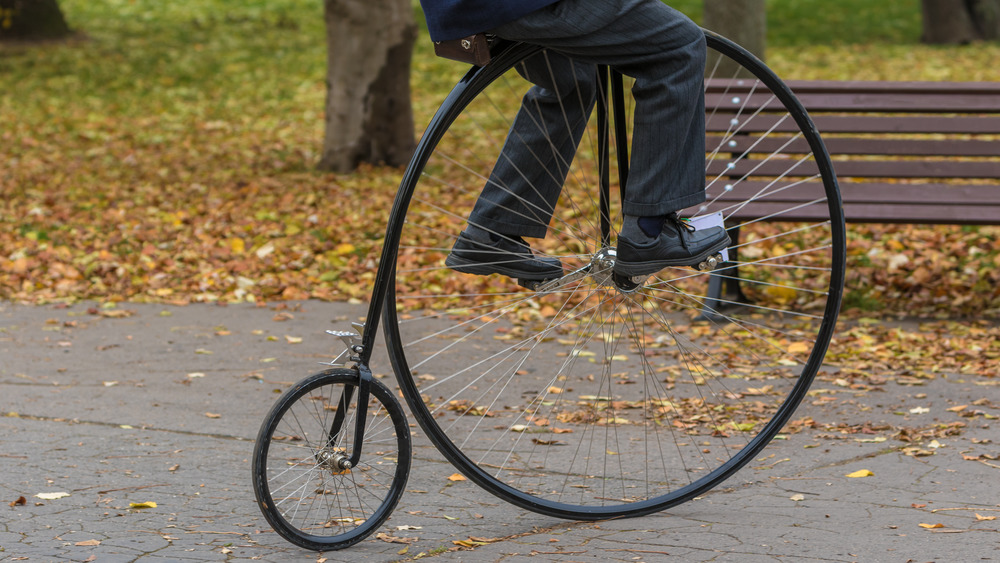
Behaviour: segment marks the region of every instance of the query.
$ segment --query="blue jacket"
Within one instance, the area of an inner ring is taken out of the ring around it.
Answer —
[[[510,22],[541,8],[554,3],[559,0],[420,0],[426,18],[431,39],[437,41],[455,39],[490,30],[500,25]]]

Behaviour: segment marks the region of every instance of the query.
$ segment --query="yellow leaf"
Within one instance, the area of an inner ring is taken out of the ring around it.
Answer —
[[[944,524],[939,523],[935,524],[923,523],[918,524],[921,528],[930,529],[945,528]]]
[[[795,299],[796,295],[796,290],[790,287],[770,286],[763,291],[780,302],[789,302]]]
[[[871,470],[863,469],[847,474],[846,477],[851,478],[860,478],[874,476],[874,474]]]
[[[156,502],[149,501],[147,502],[130,503],[130,508],[137,509],[141,509],[154,508],[158,507]]]
[[[453,482],[466,481],[467,479],[465,476],[460,473],[455,473],[448,477],[448,480]]]
[[[205,416],[209,418],[216,419],[221,418],[221,414],[207,412],[206,411]]]
[[[286,335],[285,337],[286,341],[290,344],[298,344],[303,342],[303,338],[301,337],[297,337]]]
[[[808,353],[811,348],[808,343],[802,342],[795,342],[790,345],[788,349],[788,354],[801,354]]]
[[[994,516],[983,516],[977,513],[975,513],[976,519],[978,521],[987,521],[994,520],[998,517]]]
[[[805,496],[802,494],[796,494],[792,496],[791,495],[790,500],[797,501],[801,501],[805,500]]]
[[[54,492],[52,493],[39,493],[35,495],[38,498],[45,500],[55,500],[70,496],[70,494],[66,492]]]
[[[234,254],[243,254],[246,249],[246,245],[244,240],[240,238],[232,238],[229,242],[231,250]]]
[[[336,255],[342,255],[349,254],[355,251],[356,247],[352,244],[348,243],[342,243],[337,245],[334,251]]]

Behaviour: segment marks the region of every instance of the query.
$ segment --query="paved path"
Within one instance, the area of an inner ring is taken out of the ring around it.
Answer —
[[[317,561],[317,554],[296,549],[272,532],[257,510],[250,488],[249,459],[258,425],[278,392],[339,352],[340,344],[323,330],[344,327],[365,313],[362,306],[307,302],[285,310],[247,306],[192,305],[181,307],[125,304],[108,311],[87,303],[68,307],[0,305],[0,543],[0,561]],[[712,493],[669,511],[637,519],[591,523],[566,522],[532,514],[507,505],[466,482],[448,481],[455,470],[416,432],[414,465],[406,494],[384,528],[386,536],[408,544],[371,538],[348,551],[320,555],[328,561],[393,561],[432,557],[439,561],[824,561],[962,562],[1000,560],[1000,392],[995,378],[942,375],[917,387],[888,383],[866,392],[820,382],[795,417],[812,417],[816,426],[775,442],[753,463]],[[452,542],[477,538],[484,544],[468,552]],[[873,476],[852,479],[845,475],[866,468]],[[372,369],[388,373],[388,363],[376,358]],[[39,499],[39,493],[69,493],[58,499]],[[131,503],[156,502],[156,508],[133,509]]]

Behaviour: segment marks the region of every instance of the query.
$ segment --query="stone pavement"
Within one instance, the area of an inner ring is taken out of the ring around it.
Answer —
[[[889,383],[872,392],[818,382],[795,418],[811,417],[817,425],[772,443],[756,461],[707,496],[662,513],[641,518],[593,523],[567,522],[537,515],[509,506],[468,483],[447,480],[455,472],[415,428],[415,455],[407,492],[384,528],[386,540],[373,537],[348,550],[319,555],[293,547],[270,530],[253,501],[249,461],[257,428],[280,389],[315,371],[341,350],[341,344],[323,330],[344,327],[364,314],[364,306],[310,302],[274,307],[198,305],[180,306],[124,304],[105,310],[93,304],[24,306],[0,303],[0,549],[0,561],[396,561],[431,558],[441,561],[823,561],[962,562],[1000,560],[1000,438],[995,429],[1000,403],[997,379],[944,374],[917,387]],[[371,368],[389,374],[388,362],[376,356]],[[476,548],[462,551],[454,542],[472,539]],[[857,479],[845,475],[867,469],[874,475]],[[154,508],[132,508],[131,504],[153,502]],[[39,498],[46,493],[67,493],[60,498]]]

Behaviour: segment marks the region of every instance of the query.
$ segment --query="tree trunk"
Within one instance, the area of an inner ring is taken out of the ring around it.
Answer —
[[[722,35],[741,45],[762,60],[765,60],[767,23],[765,0],[704,0],[703,5],[704,9],[703,26]],[[717,77],[731,77],[739,66],[735,64],[727,66],[722,64],[715,72]],[[713,72],[710,67],[706,72]]]
[[[972,11],[975,24],[980,33],[981,39],[990,40],[1000,39],[1000,0],[972,0]]]
[[[54,39],[65,37],[70,34],[70,30],[60,9],[57,0],[0,0],[0,40],[31,40]]]
[[[319,168],[339,172],[350,172],[362,163],[382,163],[394,166],[405,164],[414,150],[415,142],[410,87],[410,66],[417,29],[410,0],[324,0],[327,34],[328,55],[325,139]]]
[[[964,44],[979,38],[979,35],[974,25],[966,0],[922,0],[923,35],[921,40],[925,43],[938,44]]]
[[[934,44],[963,44],[978,40],[991,40],[1000,38],[1000,0],[922,0],[923,31],[922,42]]]

